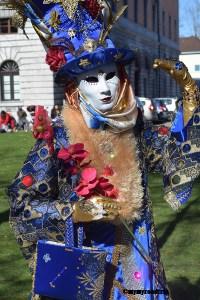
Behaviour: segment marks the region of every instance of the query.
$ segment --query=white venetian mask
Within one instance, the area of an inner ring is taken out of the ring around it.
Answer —
[[[102,66],[93,70],[87,72],[83,74],[78,77],[78,88],[80,93],[93,108],[103,113],[107,112],[112,110],[112,109],[116,104],[118,99],[119,93],[119,88],[120,80],[118,76],[118,71],[116,66],[114,63],[106,66]]]

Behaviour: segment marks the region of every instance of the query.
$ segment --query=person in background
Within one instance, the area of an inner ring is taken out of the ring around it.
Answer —
[[[17,112],[18,120],[18,125],[19,129],[23,130],[27,129],[28,125],[27,117],[27,113],[20,107],[19,107]]]
[[[2,133],[11,131],[15,131],[15,119],[8,113],[4,111],[1,111],[0,118],[0,132]]]
[[[55,105],[55,109],[57,116],[61,116],[62,108],[62,106],[60,105]]]
[[[51,119],[54,120],[56,118],[57,114],[55,107],[54,105],[53,108],[51,110]]]
[[[35,107],[36,106],[32,105],[27,107],[27,111],[29,112],[32,119],[32,121],[34,121],[35,111]]]
[[[54,105],[54,106],[51,111],[51,116],[52,122],[55,122],[58,116],[59,118],[61,115],[62,110],[62,106],[58,105]]]

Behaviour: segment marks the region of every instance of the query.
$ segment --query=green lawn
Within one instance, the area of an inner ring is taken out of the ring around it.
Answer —
[[[200,243],[200,222],[198,222],[200,215],[200,208],[199,204],[200,198],[200,189],[198,181],[193,189],[193,196],[187,205],[185,205],[179,213],[175,213],[169,208],[168,204],[164,202],[161,189],[162,183],[160,176],[154,174],[150,176],[150,191],[153,196],[153,206],[154,216],[158,234],[162,260],[165,268],[168,281],[171,288],[174,300],[200,300],[200,253],[199,249]],[[22,165],[28,151],[34,143],[34,139],[32,138],[30,133],[10,133],[10,134],[0,134],[0,155],[1,159],[0,174],[0,268],[0,300],[26,300],[31,287],[31,279],[28,272],[28,269],[21,255],[12,233],[9,227],[8,220],[9,211],[5,189]]]

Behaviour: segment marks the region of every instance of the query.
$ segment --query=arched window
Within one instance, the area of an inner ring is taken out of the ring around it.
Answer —
[[[1,97],[2,101],[15,101],[20,100],[20,89],[19,72],[19,68],[16,62],[11,60],[7,60],[1,65],[0,70],[0,75],[1,93]]]

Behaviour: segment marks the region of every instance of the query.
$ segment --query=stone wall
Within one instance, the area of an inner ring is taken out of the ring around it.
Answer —
[[[115,42],[116,46],[123,47],[127,47],[135,51],[135,59],[131,65],[127,69],[133,86],[137,95],[147,97],[174,97],[180,94],[179,89],[175,81],[170,78],[170,76],[162,71],[156,71],[152,69],[153,62],[155,58],[171,58],[179,60],[178,28],[172,27],[172,35],[170,39],[168,33],[168,24],[166,19],[165,36],[162,31],[162,14],[163,10],[168,18],[170,14],[172,20],[178,22],[178,1],[166,0],[161,0],[159,9],[159,31],[153,31],[152,24],[152,5],[156,2],[152,0],[146,1],[148,2],[147,27],[144,27],[144,12],[143,1],[138,1],[138,20],[136,24],[134,21],[134,0],[130,0],[128,3],[129,7],[128,14],[128,18],[121,18],[117,25],[115,25],[112,35],[113,39]]]
[[[0,110],[3,109],[9,110],[15,114],[15,112],[19,106],[26,107],[30,105],[43,105],[50,109],[55,103],[63,101],[63,89],[55,85],[52,72],[49,70],[49,66],[45,62],[45,58],[46,52],[40,40],[32,27],[30,22],[27,22],[25,30],[28,38],[23,34],[22,30],[18,30],[18,34],[0,34],[0,65],[7,60],[13,60],[18,64],[20,76],[20,101],[0,101]],[[0,18],[8,17],[13,13],[10,11],[0,9]]]

